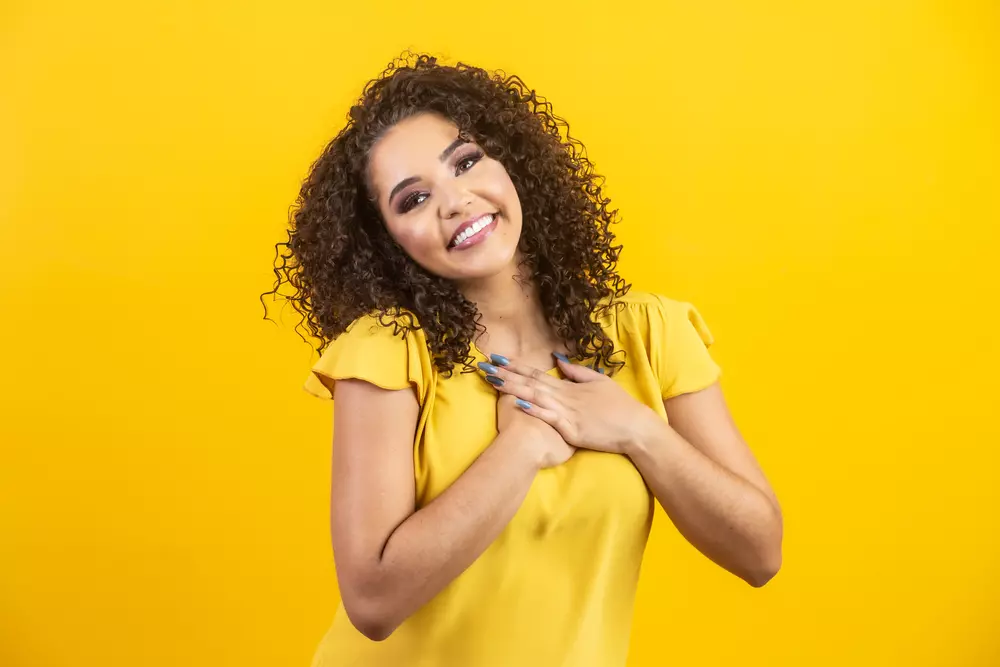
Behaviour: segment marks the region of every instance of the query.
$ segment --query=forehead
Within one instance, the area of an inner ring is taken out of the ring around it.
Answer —
[[[391,128],[379,139],[371,150],[369,163],[370,175],[374,184],[380,191],[405,178],[418,175],[428,167],[438,163],[440,154],[455,140],[459,132],[455,124],[435,114],[423,113],[402,120]]]

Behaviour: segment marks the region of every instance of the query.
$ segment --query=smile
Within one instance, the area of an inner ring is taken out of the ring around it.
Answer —
[[[467,248],[477,244],[489,236],[496,227],[497,214],[487,214],[466,223],[459,227],[448,246],[448,250],[454,250]]]

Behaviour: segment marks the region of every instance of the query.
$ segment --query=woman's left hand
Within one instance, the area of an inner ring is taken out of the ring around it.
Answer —
[[[556,429],[567,443],[575,447],[613,453],[623,453],[639,435],[641,429],[655,413],[633,397],[608,376],[584,366],[573,364],[557,357],[559,367],[567,379],[563,380],[542,371],[510,359],[506,365],[479,364],[482,371],[504,382],[490,381],[499,392],[513,395],[522,400],[518,404],[525,412],[549,424]]]

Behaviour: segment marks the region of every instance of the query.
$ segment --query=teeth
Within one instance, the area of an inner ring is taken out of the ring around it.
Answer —
[[[493,222],[494,215],[490,214],[482,217],[475,223],[458,235],[452,245],[457,246],[466,240],[471,236],[477,233]]]

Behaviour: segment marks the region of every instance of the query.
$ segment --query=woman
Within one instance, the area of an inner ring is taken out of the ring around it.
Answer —
[[[707,352],[711,334],[693,306],[630,289],[615,271],[619,252],[609,227],[615,217],[588,160],[547,104],[517,80],[463,65],[449,68],[423,56],[394,65],[366,87],[346,126],[324,151],[303,187],[277,275],[294,288],[292,300],[311,333],[324,342],[305,388],[334,404],[331,531],[342,605],[315,658],[314,665],[609,666],[625,664],[637,576],[657,499],[683,535],[705,555],[754,586],[768,582],[780,565],[782,522],[777,500],[730,417],[717,382],[720,371]]]

